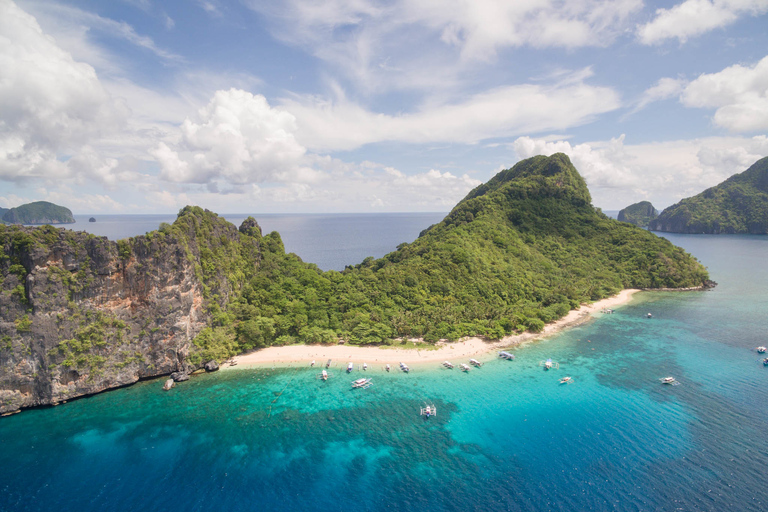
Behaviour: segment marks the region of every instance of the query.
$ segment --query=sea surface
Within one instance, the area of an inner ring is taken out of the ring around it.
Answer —
[[[368,360],[373,386],[362,391],[349,385],[364,372],[342,373],[347,361],[337,361],[327,382],[317,379],[318,370],[303,365],[281,368],[239,368],[198,376],[164,393],[161,378],[50,408],[32,409],[0,420],[0,510],[7,511],[321,511],[440,510],[517,511],[768,511],[768,372],[754,348],[768,343],[768,237],[748,236],[664,235],[706,264],[719,287],[707,292],[643,292],[613,314],[596,314],[591,322],[513,350],[517,360],[504,361],[487,354],[484,366],[465,373],[431,364],[413,365],[411,373],[387,373]],[[418,415],[424,403],[435,404],[438,414],[426,420]],[[545,372],[539,363],[549,357],[560,367]],[[681,385],[663,385],[658,379],[673,375]],[[557,384],[566,375],[573,377],[573,384]],[[337,267],[359,257],[344,256]]]

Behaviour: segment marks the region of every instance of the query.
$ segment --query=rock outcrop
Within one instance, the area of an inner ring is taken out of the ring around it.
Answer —
[[[649,201],[642,201],[641,202],[635,203],[621,210],[618,215],[617,220],[624,222],[628,222],[639,227],[645,227],[654,219],[658,216],[658,212]]]
[[[199,351],[192,341],[210,320],[211,311],[225,305],[234,283],[224,274],[227,268],[209,265],[219,247],[235,247],[248,253],[254,266],[258,264],[259,241],[254,238],[243,243],[245,237],[235,227],[207,211],[189,207],[181,212],[177,221],[166,229],[115,243],[103,237],[46,226],[35,228],[16,226],[0,226],[0,414],[27,407],[58,403],[71,398],[133,383],[140,379],[179,372],[184,375],[202,365],[194,356]],[[249,232],[260,231],[254,221],[248,225]]]

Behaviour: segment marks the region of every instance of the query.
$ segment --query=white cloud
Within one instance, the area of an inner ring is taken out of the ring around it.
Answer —
[[[567,141],[552,142],[528,137],[518,138],[513,144],[513,148],[520,159],[540,154],[550,155],[557,152],[562,152],[568,155],[587,183],[593,198],[593,204],[609,209],[617,210],[641,200],[650,200],[660,209],[723,181],[732,175],[743,171],[760,158],[768,155],[768,139],[765,135],[750,138],[720,137],[628,145],[623,135],[616,139],[573,145]]]
[[[669,9],[660,8],[656,11],[654,19],[638,28],[637,33],[640,42],[647,45],[658,44],[668,39],[677,38],[681,43],[692,37],[697,36],[715,29],[727,26],[744,15],[755,16],[768,12],[768,0],[686,0]]]
[[[22,11],[9,0],[1,0],[0,5],[0,129],[0,179],[15,181],[51,176],[68,177],[77,174],[78,170],[66,160],[75,155],[89,142],[114,132],[123,125],[128,110],[121,103],[114,101],[101,85],[92,66],[74,61],[71,55],[58,47],[53,39],[45,35],[33,17]]]
[[[716,125],[738,132],[747,132],[768,129],[768,56],[753,66],[734,65],[716,73],[701,75],[686,86],[681,96],[681,101],[685,106],[701,108],[716,108],[713,120]]]
[[[591,121],[598,115],[620,107],[620,100],[616,92],[610,88],[589,85],[583,80],[591,74],[588,69],[561,77],[555,84],[529,84],[505,86],[468,97],[460,102],[449,104],[429,104],[417,112],[392,115],[372,112],[342,97],[335,102],[313,97],[284,101],[282,107],[296,116],[298,125],[297,138],[305,146],[314,150],[348,150],[370,143],[386,141],[397,141],[411,143],[442,142],[474,143],[487,138],[513,136],[518,134],[571,128]]]
[[[469,66],[495,61],[500,50],[525,46],[540,48],[574,48],[607,45],[623,30],[630,16],[642,8],[642,0],[519,0],[511,3],[494,0],[401,0],[385,3],[374,0],[337,0],[319,3],[313,0],[292,0],[285,2],[268,2],[249,0],[247,5],[272,19],[271,29],[274,37],[305,49],[330,64],[368,90],[445,88],[463,80],[462,75]]]
[[[294,117],[289,113],[271,108],[263,96],[236,89],[217,91],[209,103],[198,112],[197,119],[186,119],[179,128],[179,141],[171,147],[163,141],[149,152],[161,164],[161,177],[171,182],[200,183],[211,183],[217,180],[236,185],[254,182],[269,182],[278,181],[309,182],[316,181],[321,175],[303,165],[306,149],[295,140],[296,123]]]
[[[683,79],[661,78],[655,85],[647,89],[638,100],[634,108],[628,114],[636,113],[644,108],[648,105],[655,102],[665,100],[680,95],[686,83]]]

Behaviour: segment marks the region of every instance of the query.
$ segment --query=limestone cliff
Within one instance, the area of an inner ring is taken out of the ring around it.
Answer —
[[[254,267],[258,265],[260,229],[251,218],[241,231],[210,212],[187,206],[173,226],[164,225],[159,231],[115,243],[105,238],[46,226],[38,228],[0,226],[0,413],[26,407],[49,404],[136,382],[140,379],[198,367],[202,362],[189,357],[199,351],[191,341],[208,323],[212,311],[225,304],[238,281],[227,275],[226,254],[233,252]],[[221,265],[211,265],[212,258],[221,261]]]

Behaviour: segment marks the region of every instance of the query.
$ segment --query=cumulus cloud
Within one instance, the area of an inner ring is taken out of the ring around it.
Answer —
[[[211,183],[217,181],[238,185],[247,183],[283,181],[294,182],[314,182],[322,176],[304,165],[306,149],[297,142],[294,133],[296,129],[296,120],[290,113],[272,108],[263,96],[236,89],[216,92],[208,105],[200,109],[195,119],[186,119],[179,128],[179,141],[171,145],[161,142],[149,152],[161,166],[161,178],[172,182],[195,183]]]
[[[54,40],[44,34],[34,18],[22,11],[9,0],[1,0],[0,5],[0,141],[0,179],[13,181],[54,176],[63,178],[77,175],[86,157],[72,159],[88,142],[115,131],[124,123],[127,110],[121,103],[114,101],[101,85],[92,66],[76,61],[66,52],[57,46]],[[109,161],[101,165],[102,175],[97,172],[92,175],[105,177],[111,169]]]
[[[681,96],[681,102],[688,107],[707,108],[717,108],[713,120],[716,125],[738,132],[747,132],[768,129],[768,56],[753,66],[734,65],[716,73],[703,74],[686,86]]]
[[[593,203],[606,209],[620,209],[639,200],[651,200],[657,208],[662,208],[723,181],[731,175],[743,171],[757,160],[768,155],[768,139],[765,135],[750,138],[720,137],[630,145],[625,143],[624,135],[607,141],[600,141],[574,145],[567,141],[549,141],[527,137],[519,138],[511,145],[520,159],[540,154],[549,155],[559,152],[567,154],[587,182],[593,197]]]
[[[619,95],[612,88],[589,85],[585,80],[592,74],[588,69],[562,76],[557,82],[549,85],[540,83],[506,86],[470,96],[459,102],[448,104],[429,104],[417,112],[392,115],[372,112],[342,97],[335,102],[313,97],[285,100],[281,106],[296,116],[299,126],[296,134],[301,143],[313,150],[349,150],[372,142],[393,141],[413,143],[440,142],[474,143],[487,138],[512,136],[524,133],[566,129],[592,121],[597,115],[614,110],[620,106]]]
[[[525,0],[502,2],[495,0],[400,0],[385,3],[374,0],[337,0],[319,3],[312,0],[293,0],[275,3],[250,0],[248,6],[273,20],[274,37],[305,48],[365,87],[379,89],[387,87],[433,89],[459,79],[464,65],[494,61],[500,50],[526,46],[541,48],[573,48],[607,45],[623,30],[630,16],[642,8],[642,0],[557,0],[553,1]]]
[[[686,0],[669,9],[660,8],[656,11],[655,16],[651,21],[638,27],[637,34],[641,43],[648,45],[658,44],[667,40],[675,38],[684,43],[688,38],[697,36],[715,29],[727,26],[743,16],[756,16],[768,12],[768,0]]]

